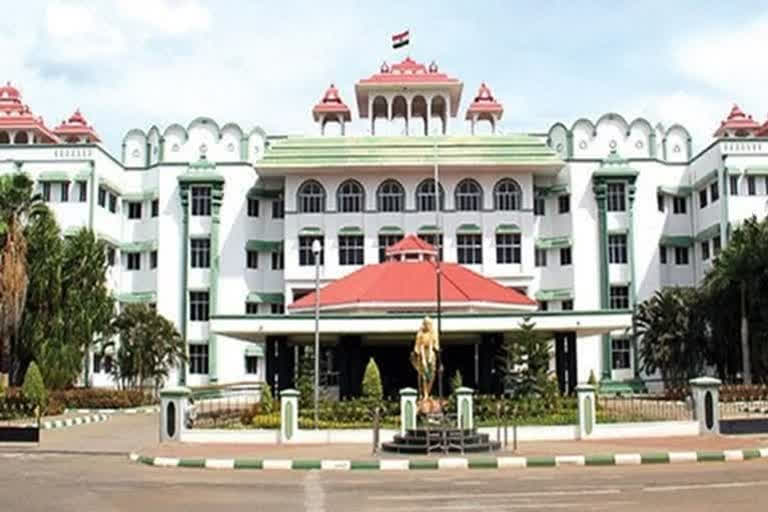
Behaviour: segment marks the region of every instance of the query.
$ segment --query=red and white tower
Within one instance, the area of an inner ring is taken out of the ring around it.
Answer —
[[[78,108],[74,113],[67,121],[63,121],[59,126],[54,129],[54,133],[61,138],[61,140],[67,143],[97,143],[101,141],[91,125],[90,127]]]
[[[497,124],[503,114],[503,107],[493,96],[490,90],[485,83],[482,83],[473,102],[467,110],[465,119],[471,122],[471,134],[475,135],[475,128],[478,121],[487,121],[490,123],[492,132],[495,134]]]
[[[23,104],[20,92],[8,82],[4,86],[0,86],[0,144],[51,144],[59,142],[58,136],[46,127],[42,117],[34,115],[30,110],[28,105]]]
[[[336,122],[340,124],[341,130],[341,135],[345,135],[345,123],[351,120],[350,108],[341,100],[337,89],[332,83],[325,93],[322,99],[312,110],[314,121],[320,123],[321,135],[325,135],[325,127],[328,122]]]

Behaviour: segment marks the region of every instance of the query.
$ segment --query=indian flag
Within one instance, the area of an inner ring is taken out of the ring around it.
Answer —
[[[409,44],[409,31],[407,30],[403,32],[392,36],[392,44],[394,49],[402,47]]]

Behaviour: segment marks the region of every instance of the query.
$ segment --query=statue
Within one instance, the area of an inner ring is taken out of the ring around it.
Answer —
[[[416,335],[413,350],[410,357],[411,363],[418,374],[419,408],[420,412],[426,414],[439,412],[441,408],[440,402],[431,397],[431,392],[438,369],[437,355],[440,350],[439,339],[433,327],[431,319],[427,316],[423,319],[422,324]]]

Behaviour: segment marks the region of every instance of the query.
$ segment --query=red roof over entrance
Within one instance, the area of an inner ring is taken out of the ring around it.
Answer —
[[[387,249],[388,262],[366,266],[320,289],[319,294],[320,307],[336,307],[340,309],[364,307],[370,309],[424,308],[436,304],[436,275],[435,248],[414,235],[410,235]],[[535,302],[520,292],[506,287],[459,264],[442,262],[440,266],[441,303],[453,309],[464,306],[468,309],[519,309],[529,309],[535,306]],[[313,291],[287,307],[294,311],[314,309],[315,295]],[[408,259],[415,253],[423,257],[416,259]]]

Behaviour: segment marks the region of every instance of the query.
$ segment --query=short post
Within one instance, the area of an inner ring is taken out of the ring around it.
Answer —
[[[576,388],[578,404],[579,426],[579,439],[586,439],[592,436],[594,428],[596,415],[596,406],[595,401],[596,395],[595,390],[595,386],[587,384],[579,384]]]
[[[691,388],[695,418],[699,424],[699,433],[702,435],[715,435],[719,434],[719,388],[721,384],[721,380],[711,377],[700,377],[689,380]]]
[[[285,389],[280,391],[281,407],[280,438],[280,443],[295,443],[298,429],[298,419],[299,413],[298,398],[300,394],[296,389]]]
[[[379,449],[380,427],[380,407],[376,406],[374,409],[373,424],[373,445],[372,452],[375,456]]]
[[[418,392],[412,388],[404,388],[400,390],[401,430],[401,435],[405,435],[407,430],[416,428],[416,420],[417,400]]]
[[[472,388],[464,387],[460,387],[454,392],[456,393],[457,409],[457,427],[460,429],[473,429],[473,395],[474,391]]]
[[[160,422],[160,442],[177,441],[182,441],[182,432],[186,429],[185,420],[187,412],[188,399],[191,392],[190,388],[182,387],[171,387],[160,390],[161,407]]]

